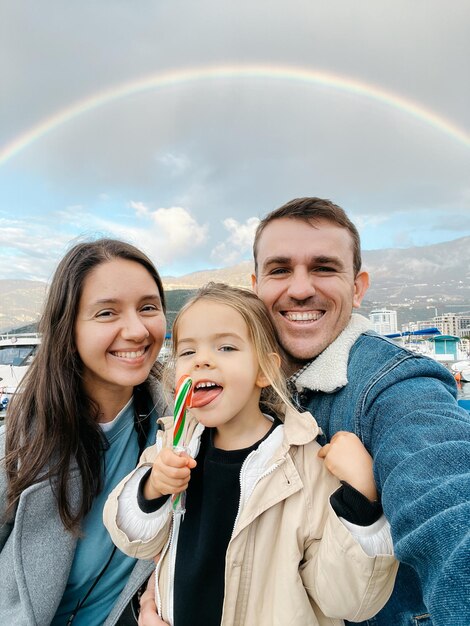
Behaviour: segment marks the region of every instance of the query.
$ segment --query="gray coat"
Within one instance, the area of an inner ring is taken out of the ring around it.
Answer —
[[[4,513],[6,505],[6,477],[2,461],[0,470],[0,624],[19,626],[48,626],[53,619],[64,592],[75,552],[76,538],[65,529],[60,519],[56,501],[48,480],[29,486],[21,495],[13,524],[4,523]],[[127,583],[104,626],[113,626],[135,593],[154,570],[154,561],[138,561],[135,566]],[[70,485],[69,492],[72,504],[79,503],[81,493],[78,468],[72,468],[70,474]],[[2,425],[0,429],[0,459],[4,459],[5,429]],[[161,396],[156,409],[158,415],[165,414],[167,407]]]

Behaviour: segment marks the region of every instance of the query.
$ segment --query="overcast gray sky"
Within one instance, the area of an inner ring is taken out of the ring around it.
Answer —
[[[145,248],[165,275],[231,265],[249,257],[253,231],[260,216],[294,197],[309,195],[327,197],[342,205],[359,225],[365,249],[419,245],[454,239],[470,233],[470,36],[470,3],[466,0],[267,1],[175,0],[83,0],[79,2],[0,0],[0,65],[2,93],[0,101],[0,277],[48,280],[60,256],[75,238],[102,234],[124,238]]]

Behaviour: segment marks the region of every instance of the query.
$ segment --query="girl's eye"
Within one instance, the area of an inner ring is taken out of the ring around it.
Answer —
[[[192,350],[185,350],[177,354],[177,358],[185,357],[194,354],[194,351]]]
[[[234,346],[226,345],[219,347],[220,351],[226,352],[235,351],[236,349]]]

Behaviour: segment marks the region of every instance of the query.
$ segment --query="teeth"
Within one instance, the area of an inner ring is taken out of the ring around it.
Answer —
[[[322,317],[323,313],[315,312],[316,313],[310,312],[288,312],[284,314],[286,318],[291,321],[316,321]]]
[[[201,382],[197,384],[195,388],[197,389],[204,388],[214,387],[218,386],[216,383],[212,382]]]
[[[137,351],[123,352],[113,352],[114,355],[120,358],[124,358],[133,359],[141,357],[144,353],[146,351],[142,349],[142,350]]]

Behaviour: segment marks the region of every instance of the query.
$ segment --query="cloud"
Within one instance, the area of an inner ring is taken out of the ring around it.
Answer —
[[[14,262],[1,249],[2,274],[25,276],[47,274],[69,239],[98,233],[124,238],[145,249],[160,266],[175,274],[235,262],[249,255],[254,219],[295,197],[311,195],[329,198],[343,206],[359,226],[366,248],[434,242],[443,234],[468,229],[470,151],[468,146],[397,106],[312,81],[256,77],[240,79],[217,75],[208,80],[176,83],[129,94],[100,106],[86,106],[77,116],[39,136],[0,168],[0,215],[17,216],[18,234],[5,233]],[[80,102],[90,102],[114,87],[179,70],[242,64],[301,67],[362,82],[413,101],[463,129],[470,129],[470,81],[462,79],[462,60],[470,55],[468,28],[470,5],[467,0],[453,0],[451,9],[441,0],[427,0],[424,22],[422,2],[388,1],[378,10],[375,0],[363,0],[359,9],[345,8],[345,1],[265,0],[221,3],[217,0],[165,2],[141,0],[138,13],[128,1],[67,3],[65,8],[56,0],[42,0],[40,10],[32,11],[30,0],[5,3],[2,20],[6,27],[0,42],[0,67],[4,97],[1,103],[2,134],[0,148],[35,126]],[[191,29],[180,29],[182,10]],[[42,238],[44,259],[37,260]]]
[[[163,164],[169,171],[170,175],[174,176],[178,176],[186,172],[190,166],[190,162],[187,156],[183,155],[178,155],[170,153],[167,153],[162,155],[158,158],[159,162]]]
[[[135,210],[135,214],[139,217],[143,217],[148,215],[149,213],[149,209],[143,202],[139,202],[131,201],[129,204],[130,207]]]
[[[208,225],[199,225],[197,221],[193,218],[189,211],[181,207],[171,207],[169,208],[160,208],[150,213],[151,219],[156,228],[160,238],[164,240],[169,248],[177,253],[182,252],[193,246],[197,247],[206,242]]]
[[[2,236],[0,251],[0,264],[2,268],[2,278],[23,278],[33,280],[49,280],[54,269],[60,259],[70,247],[79,241],[91,240],[101,237],[116,237],[129,242],[146,251],[151,257],[159,268],[179,263],[190,262],[193,255],[207,244],[209,225],[199,223],[186,208],[178,207],[160,208],[153,210],[141,202],[132,201],[127,204],[133,209],[135,217],[131,225],[123,223],[109,217],[102,217],[82,206],[71,206],[55,212],[49,220],[34,219],[29,221],[15,220],[0,218],[0,225]]]
[[[226,240],[215,246],[211,253],[211,257],[215,262],[219,261],[226,265],[232,265],[242,260],[246,253],[250,251],[253,243],[255,232],[260,220],[255,217],[250,217],[243,224],[231,217],[223,221],[224,228],[230,233]]]
[[[189,258],[208,241],[208,224],[199,224],[188,209],[181,207],[160,208],[153,210],[144,203],[139,201],[132,201],[128,204],[135,212],[136,219],[131,226],[104,219],[95,219],[93,223],[95,228],[106,231],[117,237],[122,238],[145,250],[152,258],[159,267],[177,263]]]
[[[0,219],[1,240],[0,255],[1,278],[6,279],[15,279],[19,277],[28,280],[48,280],[52,275],[53,270],[58,260],[65,250],[70,237],[57,232],[54,224],[46,225],[34,219],[28,221]]]

